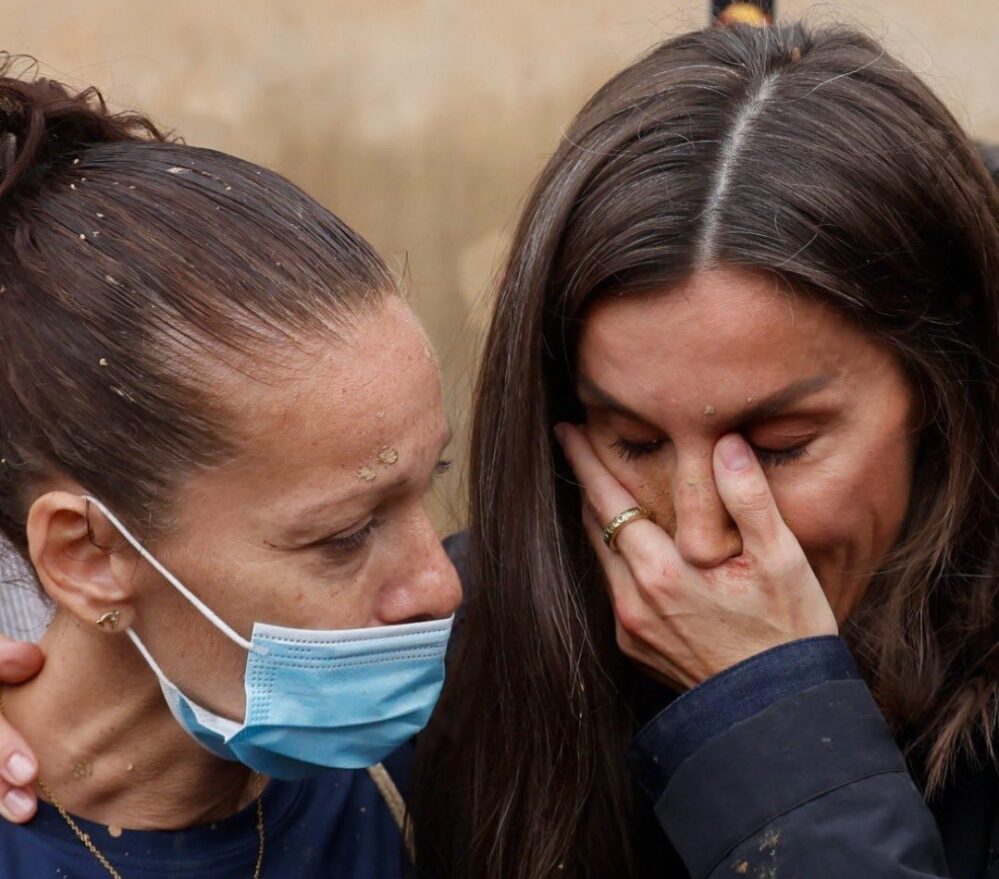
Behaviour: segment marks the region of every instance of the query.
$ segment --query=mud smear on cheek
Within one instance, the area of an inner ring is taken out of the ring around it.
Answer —
[[[642,481],[637,494],[639,503],[654,514],[654,521],[671,536],[675,535],[676,527],[676,518],[671,489],[665,484]]]

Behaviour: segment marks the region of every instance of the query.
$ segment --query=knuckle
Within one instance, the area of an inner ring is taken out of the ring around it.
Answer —
[[[2,645],[7,649],[0,649],[0,683],[19,683],[32,676],[39,670],[40,664],[32,651],[22,644],[12,642],[7,645]]]
[[[618,624],[615,631],[615,640],[618,648],[622,654],[633,660],[641,660],[641,651],[633,637]]]
[[[664,585],[664,579],[658,567],[642,567],[635,571],[634,576],[636,584],[641,592],[646,595],[655,594],[661,591]]]
[[[681,574],[676,559],[666,554],[657,554],[635,570],[634,578],[639,591],[646,597],[667,597]]]
[[[768,510],[771,504],[771,496],[769,491],[766,487],[758,486],[747,486],[739,493],[738,500],[739,506],[744,510],[750,512],[759,513]]]
[[[616,607],[616,615],[620,630],[630,636],[638,634],[642,627],[643,615],[640,608],[637,603],[628,601],[626,602],[619,602]]]

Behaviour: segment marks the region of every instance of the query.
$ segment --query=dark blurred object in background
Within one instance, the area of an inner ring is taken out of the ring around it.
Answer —
[[[754,0],[754,2],[732,2],[732,0],[712,0],[712,21],[720,25],[737,24],[748,24],[761,26],[773,23],[775,0]]]
[[[990,143],[979,142],[976,146],[981,157],[987,169],[995,182],[999,187],[999,143],[988,144]]]

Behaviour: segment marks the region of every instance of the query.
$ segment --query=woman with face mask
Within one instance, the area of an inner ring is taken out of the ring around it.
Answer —
[[[40,811],[29,824],[0,826],[0,872],[5,876],[400,876],[403,870],[402,805],[392,778],[406,775],[409,752],[398,750],[425,724],[443,682],[443,658],[461,588],[423,507],[449,438],[435,357],[383,261],[352,230],[280,176],[229,155],[170,142],[140,115],[111,115],[93,90],[75,96],[54,82],[16,78],[7,65],[0,80],[0,528],[29,562],[55,613],[41,644],[48,661],[36,679],[0,690],[0,709],[32,745],[4,753],[6,810],[21,792],[6,786],[39,767]]]
[[[515,236],[484,355],[473,437],[468,629],[438,714],[462,734],[425,739],[423,769],[438,781],[433,797],[415,806],[417,848],[439,875],[497,879],[565,877],[993,877],[999,875],[999,778],[996,767],[999,678],[997,386],[999,378],[999,202],[984,167],[958,123],[917,77],[870,40],[853,32],[792,27],[715,29],[672,39],[604,85],[578,115],[534,188]]]

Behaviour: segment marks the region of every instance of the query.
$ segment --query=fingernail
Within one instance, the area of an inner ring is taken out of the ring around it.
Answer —
[[[27,756],[16,751],[8,760],[6,766],[9,778],[14,784],[21,785],[27,784],[31,781],[36,769],[35,763]]]
[[[34,805],[34,801],[28,794],[21,790],[17,789],[12,789],[3,797],[3,804],[5,808],[10,814],[16,818],[22,818],[29,814]]]
[[[735,472],[747,469],[750,465],[752,460],[748,446],[741,436],[735,435],[725,436],[719,443],[718,452],[724,466],[729,470]]]

